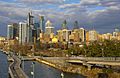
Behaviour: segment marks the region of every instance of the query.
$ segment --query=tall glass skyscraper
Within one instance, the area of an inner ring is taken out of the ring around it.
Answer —
[[[8,24],[7,33],[7,37],[8,41],[10,39],[16,39],[14,38],[18,37],[18,24],[14,23],[9,25]]]
[[[12,25],[8,25],[7,33],[7,37],[8,41],[9,39],[13,39],[13,26]]]
[[[34,23],[35,28],[36,32],[36,35],[38,39],[40,35],[40,27],[39,23]]]
[[[28,35],[27,42],[28,43],[32,44],[33,42],[33,30],[35,30],[34,25],[34,15],[33,17],[32,12],[29,12],[28,15],[27,23],[28,25],[27,30],[28,28],[27,37]]]
[[[44,16],[40,16],[40,26],[41,32],[45,32],[45,25]]]

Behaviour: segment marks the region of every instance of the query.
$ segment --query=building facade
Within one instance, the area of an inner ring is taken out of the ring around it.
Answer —
[[[21,22],[19,24],[19,44],[24,44],[29,42],[27,41],[29,37],[28,34],[28,27],[27,23]]]
[[[45,23],[44,16],[40,16],[40,26],[41,32],[45,33],[43,32],[45,32]]]
[[[17,36],[18,38],[18,24],[17,23],[13,23],[13,24],[8,25],[7,30],[7,38],[8,40],[12,39],[16,39]]]
[[[45,33],[48,34],[54,33],[54,28],[52,23],[48,20],[45,25],[46,26],[45,29]]]

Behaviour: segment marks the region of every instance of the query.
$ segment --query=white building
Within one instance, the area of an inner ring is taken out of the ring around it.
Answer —
[[[46,26],[45,29],[45,33],[48,34],[54,33],[54,28],[52,23],[48,20],[45,25]]]
[[[85,29],[84,28],[80,28],[79,31],[79,37],[83,43],[86,39],[85,34]]]
[[[93,30],[90,30],[89,33],[89,41],[96,41],[98,39],[98,35],[97,31]]]
[[[19,24],[19,43],[22,44],[23,44],[27,43],[28,33],[28,27],[27,23],[21,22]]]

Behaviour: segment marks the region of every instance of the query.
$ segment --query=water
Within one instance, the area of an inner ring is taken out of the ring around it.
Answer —
[[[7,56],[0,51],[0,78],[8,78],[8,67]]]
[[[30,77],[28,78],[33,78],[33,75],[31,75],[31,72],[34,70],[34,78],[62,78],[61,75],[61,71],[51,67],[47,65],[41,63],[35,62],[34,67],[34,68],[33,70],[33,66],[32,61],[26,61],[22,64],[24,64],[24,69],[25,73]],[[64,73],[63,72],[64,76],[63,78],[87,78],[81,75],[69,73]]]

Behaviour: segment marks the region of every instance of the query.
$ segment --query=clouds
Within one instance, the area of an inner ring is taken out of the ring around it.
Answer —
[[[18,0],[21,2],[28,3],[32,4],[33,3],[37,4],[35,3],[46,4],[60,4],[64,2],[63,0]]]
[[[64,3],[64,0],[11,0],[11,2],[4,1],[0,1],[0,7],[3,7],[1,8],[0,9],[0,22],[1,26],[7,26],[4,24],[8,24],[12,22],[17,22],[26,20],[27,16],[27,13],[32,10],[34,15],[39,22],[39,15],[44,15],[46,19],[47,21],[47,19],[51,20],[54,24],[55,27],[60,28],[61,23],[66,19],[69,24],[68,26],[72,29],[73,23],[75,20],[79,21],[79,26],[84,26],[87,28],[91,28],[94,26],[97,30],[102,29],[102,32],[107,30],[108,31],[109,31],[116,26],[114,25],[120,26],[120,20],[119,22],[120,14],[120,0],[81,0],[76,2],[73,0],[65,1]]]

